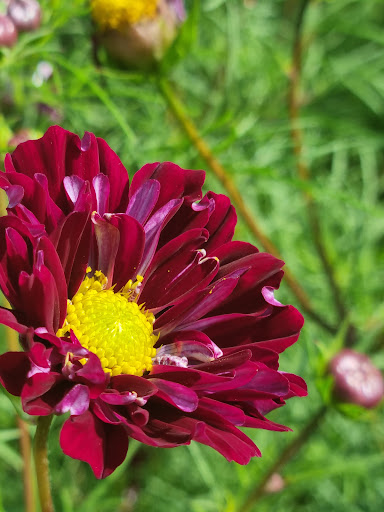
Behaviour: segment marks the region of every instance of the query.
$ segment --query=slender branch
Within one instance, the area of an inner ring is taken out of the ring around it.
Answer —
[[[282,258],[277,248],[262,230],[253,217],[245,203],[236,185],[226,170],[214,155],[209,147],[200,135],[194,123],[189,117],[179,99],[175,95],[174,90],[163,76],[158,83],[160,90],[174,115],[197,150],[201,157],[205,161],[226,190],[231,198],[234,205],[242,217],[249,229],[255,237],[268,252],[280,259]],[[285,269],[285,280],[297,298],[303,309],[314,320],[325,329],[334,334],[337,329],[329,323],[315,312],[305,291],[297,281],[289,269]]]
[[[48,436],[50,427],[52,420],[52,416],[40,416],[37,422],[37,426],[34,441],[34,452],[35,464],[38,488],[41,507],[41,512],[54,512],[53,504],[50,487],[49,470],[47,447]]]
[[[26,512],[36,512],[34,490],[33,486],[31,452],[31,440],[28,425],[21,417],[17,417],[17,421],[20,432],[20,448],[23,460],[23,474],[24,496],[25,508]]]
[[[279,472],[285,464],[295,456],[306,442],[315,432],[323,420],[327,411],[327,407],[324,404],[314,415],[299,433],[292,442],[288,444],[280,455],[270,467],[258,484],[252,491],[244,503],[239,509],[238,512],[248,512],[261,499],[265,492],[265,487],[268,481],[274,473]]]
[[[290,87],[288,99],[291,125],[291,134],[294,152],[296,157],[297,169],[300,179],[306,182],[310,180],[310,170],[303,158],[303,137],[300,125],[300,88],[302,65],[302,51],[303,47],[302,36],[302,29],[306,10],[311,0],[302,0],[299,10],[295,26],[295,33],[292,51],[292,66],[290,76]],[[304,196],[308,213],[308,217],[315,246],[330,286],[333,296],[338,316],[338,320],[341,321],[346,317],[347,313],[342,297],[342,295],[335,278],[334,271],[322,240],[321,227],[315,202],[311,193],[304,190]]]

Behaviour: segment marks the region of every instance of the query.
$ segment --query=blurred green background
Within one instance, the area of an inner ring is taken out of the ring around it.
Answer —
[[[209,448],[195,444],[171,450],[151,448],[132,442],[126,462],[106,481],[96,481],[87,465],[65,457],[57,444],[62,418],[56,418],[50,436],[50,459],[54,499],[58,512],[145,512],[242,512],[244,503],[283,452],[299,436],[319,409],[325,414],[311,428],[307,440],[279,470],[286,487],[279,492],[265,494],[250,504],[250,511],[379,512],[384,502],[384,438],[383,407],[364,412],[352,406],[334,407],[330,398],[330,380],[324,373],[328,361],[345,343],[369,354],[380,369],[384,370],[384,205],[384,5],[382,0],[337,0],[304,2],[297,0],[187,0],[188,19],[160,71],[212,151],[234,181],[254,219],[280,251],[289,269],[308,296],[314,313],[324,319],[328,329],[308,314],[299,342],[281,356],[281,369],[304,376],[310,392],[307,398],[290,400],[285,407],[269,415],[273,420],[290,426],[294,432],[248,431],[264,455],[244,467],[228,462]],[[144,75],[112,66],[101,52],[101,68],[94,64],[91,37],[93,30],[87,1],[40,0],[44,18],[39,30],[21,35],[13,49],[0,49],[0,169],[12,134],[26,128],[34,138],[56,122],[81,136],[86,129],[101,137],[118,153],[131,175],[146,162],[169,160],[188,168],[207,169],[206,190],[225,191],[174,116],[155,74]],[[14,408],[6,395],[0,395],[0,512],[23,512],[22,468]],[[53,67],[53,78],[39,85],[32,78],[40,61],[48,61]],[[297,297],[285,282],[276,295],[281,302],[293,304],[304,312]],[[236,237],[263,247],[240,217]],[[54,109],[49,112],[38,107],[43,103]],[[2,335],[0,353],[7,349]]]

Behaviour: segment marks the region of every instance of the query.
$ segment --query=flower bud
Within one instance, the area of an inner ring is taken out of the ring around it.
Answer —
[[[160,61],[176,36],[179,26],[185,18],[185,12],[182,0],[91,0],[91,11],[99,32],[99,39],[113,59],[129,67],[144,69],[150,68]]]
[[[12,47],[16,42],[18,37],[18,33],[14,23],[9,17],[4,15],[0,15],[0,47],[3,46]]]
[[[13,134],[11,138],[9,139],[8,144],[9,147],[14,148],[18,146],[18,145],[31,139],[32,138],[31,133],[28,129],[21,129]]]
[[[41,21],[41,8],[39,2],[36,0],[11,0],[9,4],[7,12],[9,17],[10,17],[19,31],[28,31],[37,29],[40,25]]]
[[[35,70],[32,76],[32,82],[35,87],[40,87],[52,77],[53,73],[53,65],[46,61],[40,61],[37,65]]]
[[[285,482],[283,478],[280,474],[275,472],[270,477],[267,481],[264,487],[264,492],[268,494],[272,494],[280,492],[285,488]]]
[[[331,361],[329,367],[330,372],[334,379],[334,396],[341,401],[355,404],[365,408],[373,408],[380,402],[384,395],[384,380],[382,374],[373,364],[369,357],[350,349],[344,349],[335,356]]]

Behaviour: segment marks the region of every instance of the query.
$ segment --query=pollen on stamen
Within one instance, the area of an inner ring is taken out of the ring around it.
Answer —
[[[86,275],[78,291],[72,299],[68,301],[67,314],[63,327],[56,333],[58,337],[69,337],[71,329],[83,347],[96,354],[99,358],[104,371],[109,373],[113,376],[123,374],[141,375],[152,368],[152,360],[156,354],[155,344],[158,338],[153,332],[154,315],[146,310],[143,304],[138,305],[137,301],[143,277],[138,275],[135,281],[130,280],[119,292],[115,292],[114,287],[107,288],[108,280],[101,271],[97,271],[90,277]],[[87,274],[91,274],[91,270],[88,266]]]

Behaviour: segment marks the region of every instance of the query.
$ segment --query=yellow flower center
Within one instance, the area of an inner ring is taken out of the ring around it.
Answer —
[[[113,376],[121,374],[141,375],[152,368],[152,359],[156,354],[155,344],[158,338],[153,332],[154,315],[137,304],[137,291],[143,278],[139,275],[136,282],[129,281],[121,291],[116,293],[113,288],[106,288],[107,279],[102,272],[96,271],[92,277],[86,277],[72,300],[68,300],[67,315],[63,326],[57,333],[58,337],[69,336],[71,329],[78,339],[81,345],[97,355],[105,372],[109,372]],[[88,266],[87,273],[92,270]]]
[[[91,8],[92,16],[101,29],[115,29],[119,30],[128,25],[137,23],[145,19],[151,19],[155,17],[158,0],[91,0]]]

